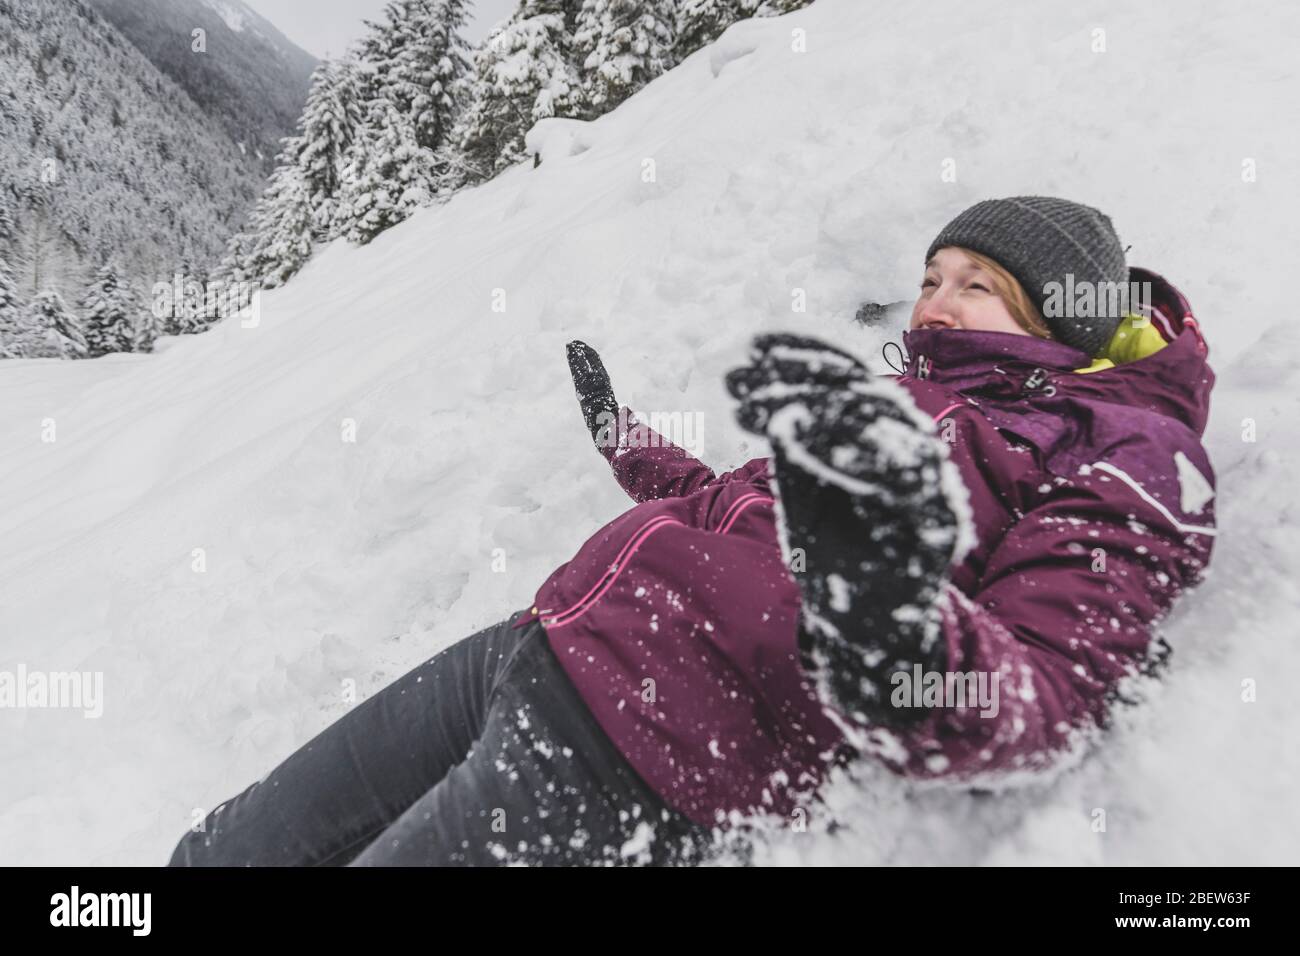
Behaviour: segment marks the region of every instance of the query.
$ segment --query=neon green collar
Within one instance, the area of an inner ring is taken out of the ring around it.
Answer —
[[[1080,374],[1099,371],[1138,360],[1161,350],[1168,344],[1148,317],[1129,314],[1120,323],[1106,350],[1087,367],[1074,370]]]

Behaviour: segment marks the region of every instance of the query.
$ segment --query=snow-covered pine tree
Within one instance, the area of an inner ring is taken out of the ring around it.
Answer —
[[[55,202],[47,187],[29,187],[20,208],[10,252],[14,280],[24,295],[33,297],[46,288],[77,290],[84,284],[85,278],[79,254],[54,216]]]
[[[157,338],[160,333],[157,327],[150,319],[147,313],[143,313],[133,331],[132,342],[132,351],[145,353],[152,352]]]
[[[165,333],[159,320],[149,308],[141,308],[135,312],[135,321],[131,331],[132,338],[131,351],[140,352],[152,352],[157,337]]]
[[[339,218],[348,223],[346,235],[352,241],[363,245],[388,228],[408,218],[415,209],[431,201],[436,174],[434,153],[418,145],[412,123],[390,103],[380,98],[373,104],[366,123],[352,148],[339,200]]]
[[[762,0],[763,1],[754,5],[758,7],[754,15],[762,17],[779,16],[797,10],[810,4],[813,0]],[[742,0],[743,3],[751,4],[754,0]]]
[[[471,182],[484,179],[524,158],[524,134],[536,121],[550,116],[581,117],[587,109],[580,74],[574,61],[570,29],[581,9],[581,0],[525,0],[512,18],[497,27],[476,53],[474,74],[469,83],[471,101],[459,121],[454,139]]]
[[[224,255],[212,276],[223,283],[246,283],[266,288],[278,287],[301,268],[311,254],[313,242],[334,236],[336,211],[344,160],[356,135],[361,113],[353,63],[346,61],[325,61],[314,71],[312,84],[299,126],[300,135],[283,139],[276,167],[242,230],[229,239]],[[172,327],[155,330],[174,332],[183,331],[173,322]]]
[[[253,246],[253,236],[248,232],[251,222],[242,231],[232,236],[228,242],[225,253],[213,274],[224,283],[254,283],[250,267],[251,254]]]
[[[384,9],[384,22],[368,23],[369,31],[358,47],[358,82],[364,106],[364,118],[348,152],[338,199],[335,232],[361,244],[409,216],[416,207],[431,202],[439,190],[441,164],[455,160],[450,141],[461,99],[460,91],[469,67],[462,32],[467,17],[465,0],[392,0]]]
[[[85,340],[90,358],[113,352],[132,351],[134,347],[136,314],[139,310],[139,304],[135,299],[131,290],[111,266],[105,265],[99,269],[85,295],[82,310]]]
[[[15,224],[12,211],[9,207],[9,197],[6,192],[0,192],[0,256],[7,255],[15,234]]]
[[[431,151],[436,150],[447,138],[453,126],[457,104],[454,95],[458,84],[469,72],[468,48],[462,33],[468,17],[466,0],[395,0],[386,8],[390,37],[384,57],[375,63],[380,93],[398,112],[409,117],[418,146]]]
[[[767,17],[783,15],[808,5],[813,0],[680,0],[677,13],[674,58],[678,63],[697,50],[715,41],[732,23],[752,17]]]
[[[760,0],[681,0],[677,13],[674,47],[675,60],[680,61],[697,50],[713,42],[733,23],[753,15]]]
[[[611,110],[659,75],[675,65],[672,51],[676,0],[585,0],[577,19],[574,40],[575,49],[581,66],[585,91],[592,110],[598,114]]]
[[[240,259],[228,273],[223,266],[221,277],[228,280],[235,272],[245,281],[253,282],[267,289],[278,287],[299,270],[310,256],[313,244],[313,212],[310,193],[298,160],[304,145],[299,137],[282,140],[284,147],[267,187],[251,215],[246,238],[233,242],[231,248],[240,250]]]
[[[349,58],[323,61],[313,74],[312,83],[299,125],[302,144],[298,162],[309,199],[313,223],[313,238],[320,240],[332,238],[335,207],[348,151],[353,143],[362,120],[362,112],[356,80],[356,66]]]
[[[179,334],[194,334],[202,332],[221,318],[209,311],[209,305],[216,306],[216,300],[206,274],[195,272],[192,266],[185,270],[186,282],[180,308],[174,318],[175,331]]]
[[[6,260],[0,254],[0,358],[19,357],[17,350],[17,339],[21,326],[22,306]]]
[[[61,296],[56,290],[48,288],[39,292],[29,304],[21,320],[19,338],[23,357],[81,358],[87,354],[86,342],[77,317],[68,310]]]

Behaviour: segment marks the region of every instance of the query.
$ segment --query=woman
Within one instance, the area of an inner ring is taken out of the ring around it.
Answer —
[[[727,376],[743,427],[769,440],[774,454],[719,476],[620,409],[597,355],[580,342],[568,354],[583,412],[597,446],[637,505],[603,528],[541,586],[532,607],[453,646],[355,708],[181,839],[172,865],[697,862],[749,822],[804,819],[830,766],[868,754],[907,776],[976,783],[1044,769],[1074,753],[1103,724],[1123,679],[1153,662],[1154,625],[1205,569],[1214,537],[1213,473],[1201,442],[1213,380],[1198,327],[1183,296],[1156,274],[1128,267],[1109,219],[1095,210],[1059,199],[1026,197],[982,202],[956,217],[931,244],[905,344],[911,357],[900,376],[874,376],[850,355],[813,339],[773,334],[757,338],[748,365]],[[1105,292],[1134,280],[1151,290],[1141,314],[1125,314]]]

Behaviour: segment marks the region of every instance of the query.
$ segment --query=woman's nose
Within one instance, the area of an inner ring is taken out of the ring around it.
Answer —
[[[923,309],[919,317],[919,323],[922,328],[943,328],[952,329],[958,327],[958,322],[951,312],[941,304],[932,302]]]

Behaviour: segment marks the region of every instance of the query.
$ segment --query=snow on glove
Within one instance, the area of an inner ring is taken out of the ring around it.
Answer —
[[[612,439],[608,429],[617,422],[619,407],[608,375],[598,354],[584,342],[577,340],[567,343],[567,356],[578,399],[586,424],[598,449]]]
[[[761,435],[771,411],[798,397],[809,397],[834,387],[841,387],[853,382],[866,382],[872,379],[871,372],[854,357],[817,339],[787,334],[764,334],[754,338],[750,365],[730,372],[725,380],[732,395],[742,401],[738,414],[742,428]]]
[[[788,338],[764,336],[756,340],[750,367],[729,374],[728,387],[741,403],[738,413],[741,425],[767,438],[773,447],[781,547],[802,593],[801,642],[823,701],[862,723],[897,727],[926,716],[925,709],[891,707],[892,675],[920,665],[926,671],[943,671],[947,660],[933,607],[957,554],[965,504],[960,480],[928,418],[915,409],[908,395],[893,384],[874,380],[856,360],[813,340],[801,340],[798,352],[819,358],[799,361],[787,353]]]

